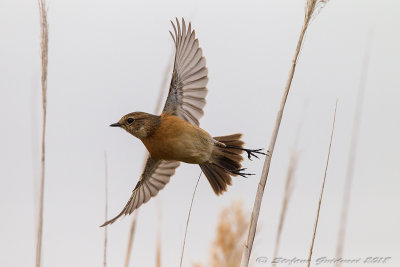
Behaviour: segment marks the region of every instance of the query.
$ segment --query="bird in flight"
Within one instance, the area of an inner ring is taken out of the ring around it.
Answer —
[[[125,115],[116,123],[111,124],[112,127],[119,127],[141,140],[149,152],[149,156],[140,179],[135,187],[129,200],[121,212],[114,218],[106,222],[102,226],[110,224],[114,222],[123,215],[128,215],[155,196],[168,182],[181,162],[193,164],[198,164],[208,180],[215,194],[219,195],[223,193],[232,182],[231,176],[240,176],[245,177],[252,174],[244,173],[245,169],[241,167],[242,153],[246,152],[250,160],[252,156],[258,158],[257,154],[265,154],[259,149],[252,150],[243,147],[244,143],[239,133],[226,136],[213,137],[207,132],[199,127],[199,120],[203,115],[203,108],[206,103],[205,98],[207,94],[208,72],[205,59],[190,22],[187,28],[183,18],[181,26],[177,18],[176,25],[171,21],[173,28],[174,34],[170,31],[176,49],[173,72],[167,99],[161,115],[154,115],[142,112],[135,112]]]

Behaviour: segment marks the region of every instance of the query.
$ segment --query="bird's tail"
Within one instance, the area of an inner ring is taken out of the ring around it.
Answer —
[[[243,170],[241,168],[241,163],[243,160],[242,154],[244,150],[243,149],[244,142],[240,139],[243,134],[232,134],[232,135],[217,137],[213,138],[224,145],[216,146],[212,155],[211,162],[208,162],[200,164],[200,167],[206,176],[212,188],[217,195],[221,194],[227,190],[227,186],[232,184],[231,176],[236,176],[242,174],[237,171]]]

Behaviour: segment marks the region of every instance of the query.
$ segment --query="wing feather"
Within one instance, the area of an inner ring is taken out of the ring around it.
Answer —
[[[183,49],[184,49],[184,53],[182,53],[182,57],[183,61],[182,64],[184,65],[186,61],[190,59],[188,56],[188,55],[191,51],[193,47],[194,40],[194,36],[192,32],[191,31],[191,25],[189,22],[188,32],[190,32],[191,33],[187,35],[185,39],[185,43]]]
[[[138,208],[143,204],[149,201],[153,197],[157,195],[160,190],[164,188],[169,181],[171,177],[175,172],[176,168],[179,166],[179,162],[175,161],[171,161],[155,160],[149,156],[141,178],[133,191],[131,196],[129,200],[126,204],[124,208],[117,216],[101,225],[104,226],[112,223],[122,216],[131,214],[134,210]]]
[[[195,81],[201,79],[207,78],[208,70],[205,68],[203,68],[196,72],[192,73],[189,77],[185,79],[185,83],[187,84],[187,83]]]
[[[181,24],[176,18],[176,24],[171,21],[174,32],[170,31],[173,40],[175,44],[176,54],[175,52],[174,68],[170,85],[169,93],[162,113],[176,115],[193,124],[199,125],[199,120],[204,114],[203,109],[206,103],[205,98],[207,94],[208,72],[205,59],[201,48],[199,48],[199,43],[195,36],[195,32],[192,28],[190,22],[186,28],[186,22],[182,19]]]

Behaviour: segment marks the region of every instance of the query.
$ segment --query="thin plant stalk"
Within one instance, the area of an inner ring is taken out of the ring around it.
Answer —
[[[171,71],[172,65],[168,64],[165,68],[163,79],[162,79],[158,95],[157,101],[154,112],[156,114],[160,111],[162,103],[162,100],[164,96],[165,88],[167,87],[169,74]],[[132,220],[131,229],[129,235],[128,243],[125,260],[125,267],[129,266],[130,257],[132,246],[134,233],[135,231],[138,214],[138,210],[137,210],[133,213],[135,213],[134,217]],[[143,168],[144,168],[147,161],[148,153],[149,152],[146,152],[144,157],[143,164]],[[172,62],[172,55],[171,58],[168,62]]]
[[[158,234],[157,239],[156,256],[156,267],[161,267],[161,239],[159,231]]]
[[[162,220],[161,205],[159,201],[157,206],[158,214],[157,212],[158,216],[157,239],[156,254],[156,267],[161,267],[161,230]]]
[[[286,217],[287,209],[293,191],[294,183],[294,176],[298,161],[298,155],[297,148],[303,122],[304,115],[306,107],[305,105],[299,121],[293,145],[292,153],[291,153],[288,167],[285,185],[284,194],[282,202],[282,207],[278,227],[275,245],[274,249],[273,260],[277,257],[279,249],[280,242],[282,231]],[[272,263],[272,266],[276,266],[276,263]]]
[[[130,262],[130,258],[133,245],[133,241],[136,228],[137,219],[138,215],[138,211],[135,211],[133,217],[131,227],[130,229],[128,243],[127,250],[125,258],[125,262],[124,267],[128,267]]]
[[[324,175],[323,183],[321,189],[316,218],[315,221],[312,239],[308,259],[308,267],[310,266],[311,262],[312,255],[317,229],[319,218],[320,211],[326,180],[330,156],[334,132],[336,117],[337,105],[338,101],[336,101],[335,109],[334,114],[330,139],[328,154],[326,164]]]
[[[186,224],[182,249],[180,261],[180,265],[178,266],[182,267],[183,258],[184,254],[186,239],[188,227],[189,224],[192,207],[195,196],[202,172],[201,171],[197,181],[192,197],[192,198],[189,210]]]
[[[241,263],[240,267],[246,267],[248,266],[256,232],[257,225],[262,199],[269,172],[272,157],[280,126],[282,119],[285,106],[292,82],[296,67],[298,58],[300,53],[306,31],[315,11],[318,9],[316,8],[327,1],[320,0],[307,0],[306,5],[304,21],[298,41],[287,81],[283,93],[283,95],[279,109],[276,117],[275,124],[271,137],[270,143],[267,152],[259,184],[258,185],[257,192],[251,217],[247,241],[243,250]]]
[[[45,179],[45,138],[46,126],[47,104],[47,74],[48,52],[48,31],[47,12],[45,0],[38,0],[39,8],[40,19],[41,35],[41,70],[42,74],[41,76],[42,98],[42,129],[41,152],[41,161],[40,180],[39,199],[39,203],[37,229],[36,256],[36,267],[40,267],[41,265],[42,244],[43,226],[44,193]]]
[[[295,151],[293,151],[291,155],[286,178],[284,195],[282,203],[282,207],[278,226],[277,234],[274,251],[273,258],[274,259],[276,259],[278,253],[282,231],[286,215],[288,204],[292,194],[293,188],[293,179],[294,175],[297,165],[298,159],[297,155]],[[273,263],[272,266],[276,266],[276,263]]]
[[[371,32],[369,32],[366,44],[366,47],[362,67],[359,86],[358,90],[356,108],[353,125],[349,156],[347,164],[346,177],[343,197],[342,204],[342,209],[341,213],[339,230],[338,239],[336,251],[336,259],[340,259],[342,257],[344,245],[344,241],[346,233],[346,226],[348,214],[350,199],[352,184],[354,173],[354,168],[358,143],[360,128],[360,124],[362,112],[366,80],[367,78],[367,72],[369,63],[370,51],[372,36]],[[335,262],[335,267],[341,267],[341,261]]]
[[[105,171],[105,221],[109,220],[108,219],[108,170],[107,155],[105,151],[104,155]],[[107,224],[104,228],[104,247],[103,266],[106,267],[107,265],[107,251],[108,233],[108,229]]]

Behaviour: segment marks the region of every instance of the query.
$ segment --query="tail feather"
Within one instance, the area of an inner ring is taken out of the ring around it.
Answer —
[[[227,191],[227,186],[232,184],[232,180],[229,174],[225,171],[217,167],[211,163],[203,163],[205,164],[200,164],[200,167],[207,178],[215,194],[219,195],[226,191]]]
[[[234,147],[236,148],[217,147],[216,145],[212,157],[212,161],[200,164],[202,170],[206,176],[212,188],[217,195],[219,195],[226,191],[228,186],[232,184],[231,176],[237,176],[237,174],[230,173],[226,170],[239,170],[241,167],[241,162],[243,161],[243,157],[240,155],[244,152],[239,148],[243,148],[244,142],[241,140],[242,134],[234,134],[226,136],[214,137],[215,140],[228,146]]]
[[[213,138],[216,140],[227,145],[229,145],[239,147],[243,147],[244,143],[240,138],[242,137],[242,135],[241,133],[237,133],[235,134],[231,134],[233,135],[215,137]]]

